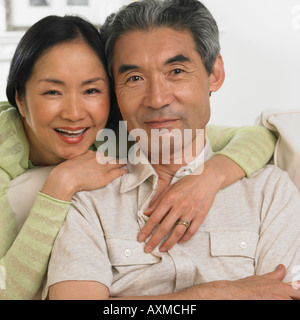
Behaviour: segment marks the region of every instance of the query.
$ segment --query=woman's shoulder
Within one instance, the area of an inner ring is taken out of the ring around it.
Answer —
[[[0,114],[3,110],[4,111],[8,109],[12,108],[14,107],[10,105],[9,102],[5,101],[0,101]]]
[[[8,128],[3,128],[3,125],[9,126],[7,125],[11,124],[16,125],[16,122],[20,122],[20,118],[17,109],[11,105],[7,102],[3,101],[5,102],[0,102],[0,121],[2,125],[0,128],[1,131]]]
[[[29,146],[26,135],[24,131],[23,125],[17,110],[7,102],[0,102],[0,168],[4,170],[13,178],[23,173],[28,168],[29,150]]]

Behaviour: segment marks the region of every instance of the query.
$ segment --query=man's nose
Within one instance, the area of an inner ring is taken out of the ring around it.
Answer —
[[[145,106],[148,107],[155,109],[159,109],[169,105],[173,102],[174,97],[170,89],[170,87],[167,80],[163,76],[159,76],[157,77],[153,77],[151,80],[150,78],[146,87],[145,100]]]
[[[81,99],[75,94],[69,94],[66,98],[62,109],[61,116],[63,118],[70,121],[75,122],[80,120],[84,118],[85,114],[85,112],[83,104],[81,103]]]

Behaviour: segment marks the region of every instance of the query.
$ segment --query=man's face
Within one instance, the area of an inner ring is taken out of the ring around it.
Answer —
[[[190,33],[186,31],[180,31],[165,27],[149,31],[132,31],[119,38],[115,45],[113,61],[113,73],[115,81],[115,88],[119,107],[123,117],[127,121],[128,131],[138,128],[145,130],[149,136],[152,129],[166,129],[171,130],[177,128],[181,130],[188,129],[204,129],[210,117],[210,106],[209,95],[210,91],[216,91],[214,73],[210,77],[207,73],[200,56],[195,49],[195,43]],[[219,56],[220,62],[223,68],[222,60]]]

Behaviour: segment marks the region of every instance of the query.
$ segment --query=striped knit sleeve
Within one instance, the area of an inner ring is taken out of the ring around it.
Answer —
[[[277,139],[273,133],[264,127],[258,126],[232,127],[214,126],[207,126],[206,133],[210,141],[212,148],[216,155],[223,155],[229,158],[239,165],[244,171],[247,177],[249,177],[269,162],[273,155]]]
[[[70,203],[51,198],[39,192],[33,207],[26,221],[18,235],[14,240],[9,249],[0,260],[0,299],[8,299],[12,300],[31,299],[35,296],[43,282],[54,241],[69,209]],[[0,229],[0,233],[2,237],[8,236],[10,229],[1,223]]]
[[[8,174],[3,170],[0,169],[0,209],[1,207],[0,214],[0,258],[4,256],[7,251],[10,247],[14,240],[17,235],[17,228],[16,224],[15,217],[9,205],[8,200],[6,193],[8,189],[10,178]],[[1,289],[1,283],[0,286]]]

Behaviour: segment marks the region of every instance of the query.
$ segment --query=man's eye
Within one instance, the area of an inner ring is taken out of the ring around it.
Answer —
[[[129,78],[128,81],[136,82],[142,79],[140,76],[133,76]]]
[[[177,69],[179,68],[172,70],[172,72],[170,73],[175,74],[179,74],[183,72],[183,70],[181,69]]]

